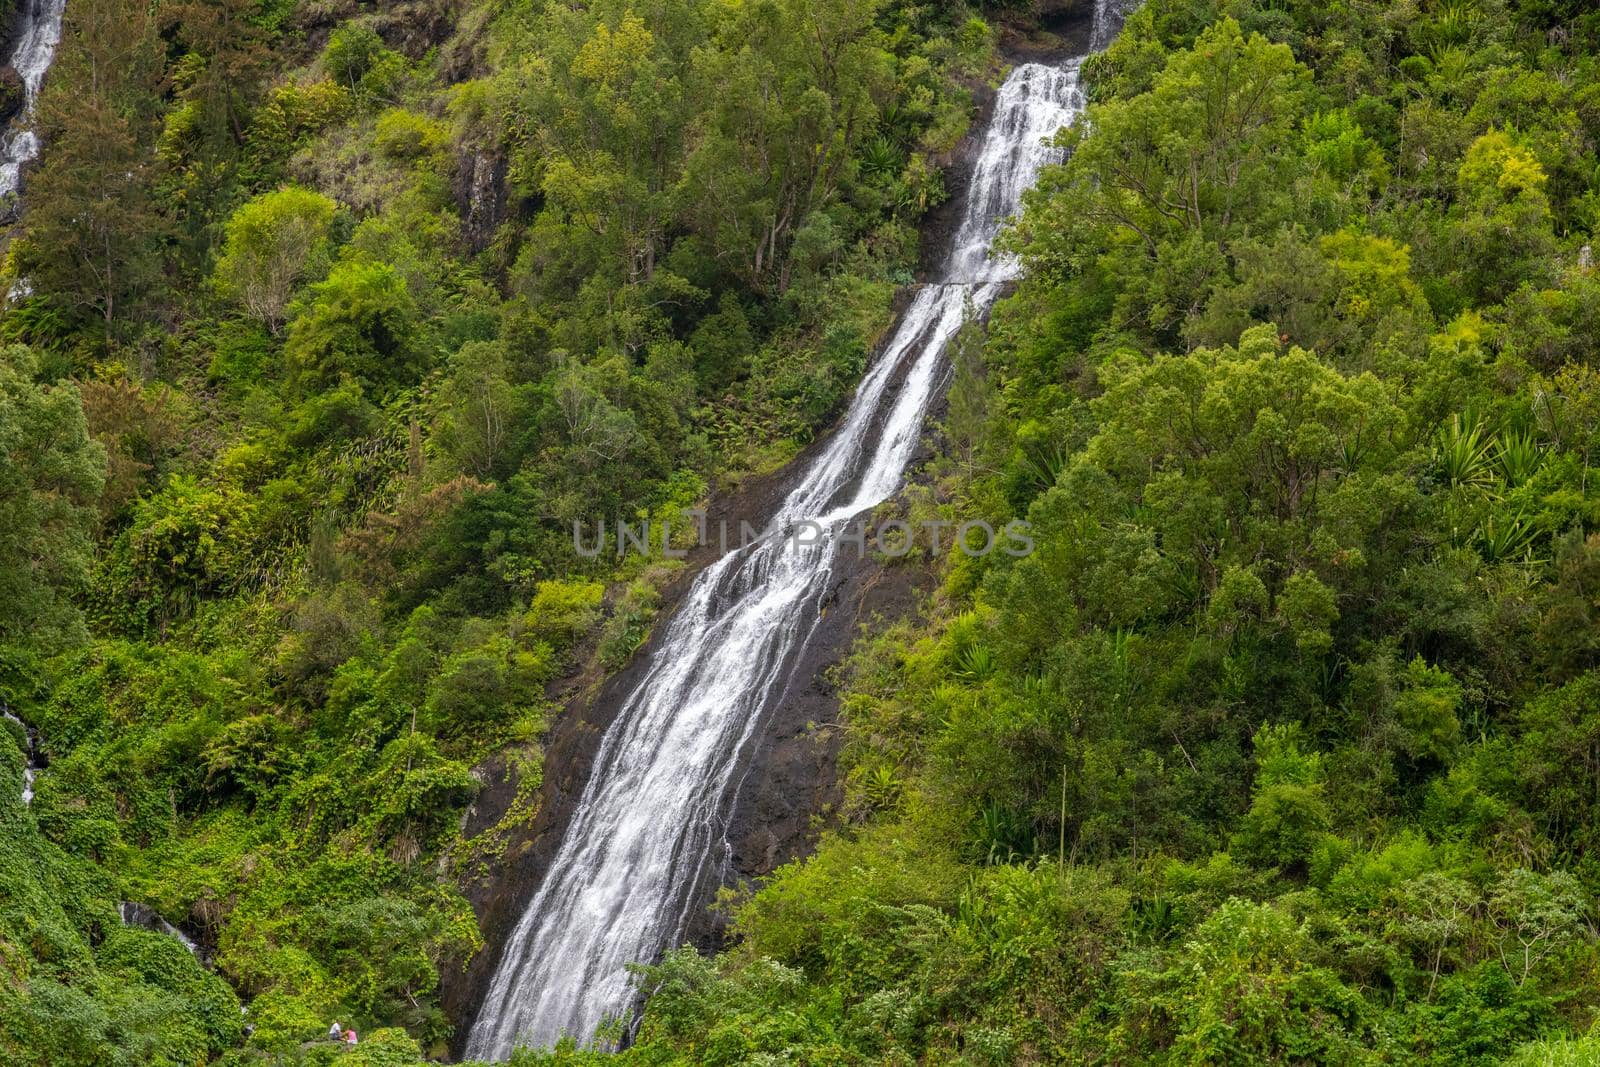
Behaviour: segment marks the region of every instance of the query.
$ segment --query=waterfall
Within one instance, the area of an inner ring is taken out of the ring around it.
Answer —
[[[40,758],[38,731],[25,723],[0,701],[0,717],[15,723],[21,728],[25,739],[25,763],[22,780],[21,800],[24,805],[30,805],[34,795],[34,786],[38,769],[41,765]]]
[[[1128,13],[1136,7],[1141,0],[1096,0],[1092,19],[1090,39],[1090,50],[1096,52],[1107,48],[1119,32]]]
[[[157,912],[148,906],[137,902],[124,901],[119,903],[119,917],[124,925],[136,925],[170,937],[178,941],[187,951],[204,965],[206,961],[199,945],[180,929],[167,921]]]
[[[738,790],[737,773],[770,708],[780,701],[817,622],[835,571],[835,543],[826,538],[762,541],[718,559],[698,575],[669,623],[641,681],[627,697],[603,739],[586,786],[544,880],[509,936],[466,1044],[468,1059],[506,1059],[517,1045],[547,1046],[565,1035],[588,1041],[608,1018],[627,1019],[636,997],[625,964],[653,960],[682,935],[692,911],[720,881],[730,850],[723,827]],[[898,488],[921,433],[927,405],[944,377],[944,349],[968,316],[984,314],[1018,270],[1014,261],[989,256],[991,241],[1041,167],[1055,155],[1046,141],[1081,110],[1077,59],[1058,67],[1029,63],[1016,67],[1001,87],[963,200],[963,214],[940,281],[920,287],[887,346],[864,377],[840,427],[784,500],[772,525],[780,530],[808,519],[826,528],[839,526],[890,497]]]
[[[21,183],[21,169],[38,155],[40,146],[38,138],[29,125],[37,96],[60,39],[65,0],[21,0],[22,5],[15,19],[15,43],[8,65],[15,70],[24,87],[25,99],[21,112],[13,117],[8,128],[0,137],[0,211],[12,205]]]

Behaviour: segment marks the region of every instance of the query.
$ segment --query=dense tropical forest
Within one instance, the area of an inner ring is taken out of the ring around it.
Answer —
[[[782,467],[835,420],[924,258],[922,226],[950,191],[944,171],[1020,34],[1040,43],[1038,10],[890,0],[699,0],[315,3],[286,0],[69,0],[61,45],[34,115],[45,150],[27,175],[5,255],[0,392],[0,698],[9,714],[0,748],[0,1059],[12,1064],[415,1064],[453,1047],[439,983],[483,947],[464,887],[502,858],[503,836],[462,830],[487,756],[515,760],[528,793],[505,820],[530,819],[557,679],[619,670],[645,642],[680,564],[572,552],[573,519],[666,517]],[[1600,14],[1577,0],[1148,0],[1083,74],[1092,103],[1005,239],[1027,273],[988,324],[959,334],[930,460],[893,507],[906,516],[1030,521],[1038,550],[1026,558],[922,552],[882,566],[917,570],[928,593],[912,616],[864,627],[839,679],[840,806],[820,820],[815,853],[722,900],[734,936],[720,955],[684,948],[638,974],[649,1007],[625,1052],[520,1051],[517,1064],[1600,1063],[1600,676],[1600,354],[1600,160]],[[120,915],[138,901],[199,938],[198,950]],[[321,1040],[333,1018],[360,1028],[355,1049]],[[44,765],[23,804],[31,728]]]

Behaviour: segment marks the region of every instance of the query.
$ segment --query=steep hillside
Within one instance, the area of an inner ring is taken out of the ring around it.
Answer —
[[[884,3],[388,5],[74,1],[32,122],[45,150],[26,174],[4,265],[11,301],[0,320],[0,589],[0,697],[25,726],[4,740],[6,888],[0,899],[0,1056],[18,1064],[315,1061],[339,1051],[321,1040],[336,1017],[364,1035],[358,1056],[382,1062],[445,1050],[452,1029],[438,990],[482,945],[465,890],[537,811],[544,734],[570,689],[623,668],[649,635],[671,565],[574,551],[573,521],[660,519],[782,466],[837,417],[918,258],[918,223],[945,194],[938,166],[961,137],[994,59],[994,31],[973,12]],[[464,819],[489,776],[515,767],[519,788],[492,828]],[[27,727],[38,731],[41,768],[31,805],[19,801]],[[123,901],[141,905],[157,932],[121,923]],[[197,942],[192,956],[162,923]]]
[[[886,0],[300,3],[289,0],[74,0],[30,125],[43,145],[9,210],[0,330],[0,709],[0,922],[0,1060],[23,1065],[413,1063],[450,1054],[517,895],[583,772],[602,700],[636,678],[653,632],[703,558],[577,551],[573,522],[667,520],[709,500],[761,511],[786,469],[833,426],[947,223],[965,135],[1010,57],[1060,54],[1083,5],[977,8]],[[914,521],[1032,523],[1027,556],[916,551],[872,564],[904,618],[828,639],[839,691],[792,709],[783,731],[838,756],[836,806],[811,855],[781,864],[814,829],[789,809],[781,848],[747,827],[745,880],[687,948],[637,972],[649,1006],[625,1051],[518,1051],[513,1063],[735,1064],[1294,1063],[1588,1064],[1600,1059],[1600,511],[1587,474],[1599,460],[1600,15],[1580,0],[1148,0],[1082,75],[1091,102],[1005,240],[1026,273],[988,323],[955,334],[945,395],[915,479],[882,510]],[[325,1039],[335,1019],[361,1033],[355,1050]]]

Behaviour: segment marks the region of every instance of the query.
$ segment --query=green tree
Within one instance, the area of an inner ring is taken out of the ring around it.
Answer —
[[[244,149],[248,123],[273,60],[268,48],[272,34],[256,0],[169,0],[159,6],[163,33],[188,49],[174,60],[170,83],[178,102],[167,114],[158,148],[159,157],[171,168],[163,192],[170,197],[184,236],[184,246],[191,269],[210,257],[216,240],[215,215],[237,196],[239,177],[238,162]]]
[[[1554,275],[1556,246],[1551,209],[1547,193],[1548,173],[1532,152],[1507,130],[1490,130],[1471,143],[1457,173],[1461,215],[1447,230],[1440,252],[1449,258],[1449,268],[1460,283],[1462,295],[1478,303],[1493,303],[1505,299],[1518,285],[1543,283]]]
[[[665,247],[665,237],[672,220],[687,131],[694,110],[684,91],[683,72],[700,31],[697,5],[650,4],[641,12],[632,4],[605,2],[579,10],[553,9],[548,14],[544,41],[546,61],[532,70],[523,104],[538,121],[541,187],[555,207],[598,241],[610,275],[628,284],[649,280]]]
[[[1226,17],[1204,31],[1192,48],[1172,54],[1147,94],[1097,103],[1065,139],[1074,149],[1068,164],[1025,198],[1032,209],[1018,232],[1019,246],[1036,267],[1046,271],[1075,270],[1095,256],[1107,254],[1124,282],[1123,302],[1158,338],[1172,338],[1184,315],[1200,310],[1201,298],[1228,269],[1224,254],[1236,238],[1287,219],[1294,207],[1286,189],[1297,165],[1295,128],[1305,94],[1306,73],[1288,47],[1257,34],[1245,35],[1234,20]]]
[[[79,611],[69,598],[84,585],[92,555],[97,516],[94,505],[105,478],[105,451],[89,437],[78,389],[70,384],[41,385],[34,381],[38,360],[28,348],[12,345],[0,350],[0,601],[8,606],[0,616],[0,645],[52,651],[83,635]]]
[[[307,390],[333,385],[344,375],[378,391],[413,380],[417,368],[415,304],[402,278],[389,264],[346,260],[336,265],[325,280],[316,284],[298,307],[288,330],[285,353],[291,379]]]
[[[491,478],[510,452],[522,400],[519,390],[508,381],[509,367],[504,345],[500,342],[472,341],[462,346],[450,360],[448,376],[439,394],[441,408],[438,432],[440,441],[462,471],[481,479]]]
[[[1460,740],[1460,724],[1456,714],[1462,698],[1461,687],[1449,672],[1428,666],[1419,655],[1406,665],[1403,677],[1403,689],[1395,696],[1394,711],[1406,733],[1409,753],[1419,759],[1447,761],[1454,755]]]
[[[1571,873],[1559,871],[1543,875],[1521,867],[1504,873],[1490,895],[1490,915],[1501,931],[1499,954],[1508,974],[1520,985],[1527,982],[1539,965],[1583,936],[1589,908],[1588,898],[1581,884]]]
[[[1293,868],[1303,865],[1331,823],[1324,795],[1322,763],[1319,755],[1301,753],[1295,732],[1291,727],[1263,725],[1254,736],[1257,769],[1250,809],[1242,820],[1235,842],[1243,853],[1257,862]]]
[[[1369,1058],[1366,1014],[1360,997],[1330,970],[1314,962],[1315,951],[1307,929],[1277,907],[1235,898],[1227,900],[1200,924],[1166,969],[1153,973],[1137,967],[1128,976],[1117,1002],[1127,1021],[1120,1037],[1137,1035],[1150,1041],[1148,1045],[1135,1044],[1124,1053],[1140,1059],[1154,1048],[1168,1048],[1174,1061],[1192,1064],[1262,1064],[1284,1062],[1358,1063]]]
[[[153,293],[159,281],[160,243],[168,224],[152,194],[158,167],[150,152],[157,130],[157,90],[162,74],[162,53],[152,6],[124,0],[85,0],[66,13],[59,54],[38,107],[39,122],[51,145],[30,185],[31,196],[16,266],[41,296],[69,311],[96,314],[107,327]]]
[[[789,287],[791,247],[800,230],[838,194],[857,148],[871,135],[877,112],[873,97],[885,89],[888,73],[875,21],[879,0],[767,0],[729,9],[717,31],[719,48],[702,50],[696,57],[695,92],[711,105],[684,174],[687,188],[694,191],[687,217],[714,252],[752,291],[781,294]]]
[[[280,330],[295,282],[318,270],[318,261],[326,257],[329,230],[336,206],[331,199],[299,186],[289,185],[255,198],[240,207],[227,222],[223,251],[214,271],[219,289],[275,334]]]
[[[371,26],[352,20],[340,26],[330,34],[321,61],[332,80],[349,91],[365,107],[396,103],[407,68],[405,57],[387,48],[381,36]]]

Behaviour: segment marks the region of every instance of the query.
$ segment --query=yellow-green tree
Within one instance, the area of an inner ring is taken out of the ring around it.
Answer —
[[[295,283],[317,270],[318,260],[326,258],[328,234],[336,206],[330,198],[296,185],[288,185],[255,198],[240,207],[227,222],[223,253],[216,266],[215,277],[219,289],[275,334],[280,330]]]

